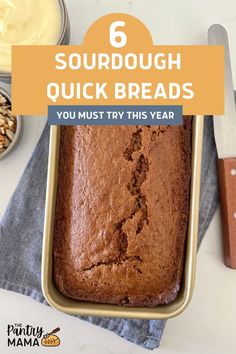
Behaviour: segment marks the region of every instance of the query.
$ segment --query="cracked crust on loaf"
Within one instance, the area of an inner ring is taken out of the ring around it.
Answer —
[[[54,232],[54,279],[59,290],[66,296],[80,300],[129,306],[146,306],[150,307],[171,302],[175,299],[180,288],[189,215],[189,200],[191,172],[191,118],[186,117],[183,126],[172,127],[154,126],[141,126],[99,127],[85,126],[61,127],[59,173]]]

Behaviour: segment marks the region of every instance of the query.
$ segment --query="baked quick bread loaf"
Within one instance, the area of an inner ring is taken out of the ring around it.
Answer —
[[[189,203],[191,168],[191,118],[186,117],[183,126],[176,127],[148,126],[93,127],[89,126],[61,127],[59,174],[54,233],[54,280],[60,292],[69,297],[86,301],[133,306],[153,306],[170,302],[176,298],[181,281],[189,214]]]

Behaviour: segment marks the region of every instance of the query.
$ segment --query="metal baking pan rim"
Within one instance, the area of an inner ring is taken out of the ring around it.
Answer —
[[[198,236],[198,217],[199,209],[200,187],[201,165],[203,132],[204,116],[194,116],[193,121],[192,152],[192,172],[190,202],[190,211],[188,231],[185,262],[183,273],[183,279],[180,291],[176,299],[169,304],[157,306],[153,308],[141,307],[124,307],[116,305],[101,304],[86,302],[70,299],[61,294],[54,285],[52,271],[52,253],[53,235],[54,213],[57,183],[58,153],[59,145],[60,127],[56,126],[51,126],[49,154],[47,187],[43,244],[42,267],[42,288],[44,296],[48,303],[54,308],[62,312],[70,314],[86,316],[111,317],[136,318],[143,319],[166,319],[177,316],[184,311],[191,300],[195,281],[196,263]]]

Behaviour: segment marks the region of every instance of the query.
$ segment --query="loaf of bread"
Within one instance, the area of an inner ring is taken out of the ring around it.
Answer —
[[[54,233],[54,280],[60,292],[69,297],[80,300],[129,306],[145,306],[150,307],[171,302],[176,298],[181,282],[188,224],[191,169],[191,118],[184,116],[184,125],[175,127],[165,126],[141,126],[97,127],[87,126],[61,127],[60,154],[57,198],[56,205]]]

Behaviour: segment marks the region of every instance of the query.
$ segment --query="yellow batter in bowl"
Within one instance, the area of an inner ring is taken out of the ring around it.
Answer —
[[[12,45],[44,45],[57,44],[61,31],[62,19],[60,6],[58,0],[0,0],[0,71],[5,72],[11,72],[11,49]]]

